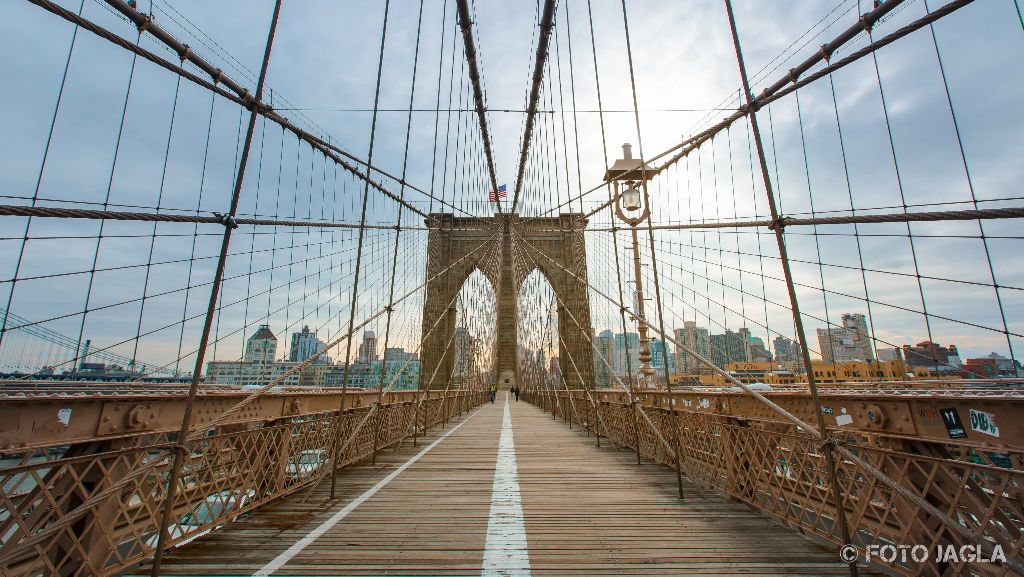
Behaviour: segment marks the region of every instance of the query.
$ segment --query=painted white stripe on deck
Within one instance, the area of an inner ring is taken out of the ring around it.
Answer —
[[[265,577],[272,574],[288,563],[291,559],[342,520],[363,503],[392,481],[405,470],[416,462],[446,438],[454,433],[479,412],[479,409],[462,421],[400,466],[395,470],[348,504],[306,535],[259,570],[253,574],[253,577]]]
[[[513,436],[508,393],[506,393],[493,487],[491,504],[483,563],[482,577],[495,577],[502,576],[531,577],[525,525],[522,507]]]

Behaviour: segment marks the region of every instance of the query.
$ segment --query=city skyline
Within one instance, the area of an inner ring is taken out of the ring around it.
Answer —
[[[919,366],[934,365],[959,369],[968,360],[993,359],[997,362],[1014,361],[1004,350],[990,350],[961,343],[934,343],[943,351],[939,358],[948,353],[944,347],[951,347],[957,359],[953,364],[941,360],[930,364],[927,359],[936,356],[912,352],[930,341],[924,339],[892,346],[870,338],[865,315],[858,313],[842,313],[840,324],[830,325],[828,329],[815,329],[818,347],[811,347],[812,359],[830,362],[906,359],[905,350],[910,349],[911,362]],[[803,360],[795,340],[775,333],[770,346],[744,326],[734,331],[730,327],[714,333],[693,321],[685,321],[683,327],[671,329],[675,339],[697,349],[721,368],[730,362],[774,362],[799,371],[803,370]],[[629,348],[629,365],[635,370],[638,366],[639,338],[637,332],[627,331],[626,336],[611,329],[595,330],[594,347],[610,354],[608,360],[621,375],[626,367],[625,350]],[[280,356],[271,360],[283,362],[299,362],[316,353],[326,353],[326,344],[317,338],[317,332],[304,325],[302,330],[290,333],[290,346],[282,348]],[[353,363],[378,361],[376,333],[363,330],[361,339],[353,349]],[[697,362],[670,341],[663,345],[668,348],[670,373],[692,372],[690,365]],[[464,338],[456,346],[456,366],[467,367],[469,350],[478,350],[480,338]],[[651,365],[664,381],[664,364],[661,360],[662,340],[653,336]],[[247,344],[245,351],[236,359],[210,359],[222,363],[258,360]],[[335,362],[329,354],[322,354],[316,363],[344,365],[341,354]],[[556,347],[530,350],[531,354],[543,352],[546,358],[557,357],[559,351]],[[274,334],[269,325],[259,325],[247,343],[267,331]],[[595,370],[599,376],[608,370],[595,356]],[[117,370],[145,370],[145,367],[133,368],[107,363]],[[406,352],[400,343],[392,343],[387,350]],[[18,364],[8,361],[4,369],[18,371]],[[83,352],[78,369],[88,363],[88,355]],[[830,342],[836,354],[821,353]],[[756,353],[759,348],[767,353],[768,358],[759,358]],[[599,341],[607,337],[612,337],[611,346]],[[22,367],[41,371],[46,366]],[[456,335],[464,333],[465,328],[457,327]],[[702,329],[706,334],[693,332]]]

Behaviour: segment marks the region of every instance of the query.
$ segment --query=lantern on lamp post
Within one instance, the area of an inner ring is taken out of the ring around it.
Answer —
[[[655,171],[641,160],[632,158],[631,144],[623,144],[623,158],[619,159],[606,171],[605,181],[613,183],[615,214],[630,227],[632,236],[636,302],[636,318],[640,343],[639,360],[641,364],[638,370],[639,378],[648,384],[656,384],[656,371],[650,365],[651,357],[646,317],[637,226],[650,216],[649,198],[647,194],[647,181],[654,177]]]

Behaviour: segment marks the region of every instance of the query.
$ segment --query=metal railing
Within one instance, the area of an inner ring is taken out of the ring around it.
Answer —
[[[774,414],[744,414],[744,407],[729,408],[731,403],[745,400],[739,393],[639,393],[637,399],[658,431],[639,420],[625,393],[597,390],[595,404],[587,403],[585,391],[540,390],[528,393],[525,400],[654,461],[674,469],[678,457],[682,473],[693,483],[720,492],[771,516],[823,544],[845,545],[835,519],[834,498],[821,442]],[[902,488],[937,508],[985,539],[1011,562],[1023,560],[1024,535],[1020,532],[1024,511],[1021,489],[1024,485],[1024,443],[1010,431],[995,443],[982,442],[969,422],[973,437],[961,441],[941,438],[922,429],[921,423],[934,421],[941,428],[941,407],[974,407],[1004,414],[1007,426],[1016,426],[1008,414],[1022,409],[1020,397],[975,396],[964,391],[957,394],[918,395],[918,400],[892,396],[888,403],[861,395],[824,395],[824,406],[846,405],[854,421],[847,427],[828,428],[862,461],[896,480]],[[927,576],[954,575],[994,576],[1017,575],[1009,565],[980,550],[905,495],[881,483],[864,465],[843,457],[836,462],[842,502],[853,545],[863,552],[889,546],[898,553],[906,548],[908,555],[873,555],[874,565],[902,575]],[[806,410],[811,406],[806,394],[769,394],[784,406]],[[862,404],[882,411],[883,423],[878,427],[864,414],[853,411]],[[658,439],[659,434],[678,450],[678,455]],[[910,410],[917,414],[904,420]]]
[[[197,440],[177,444],[176,432],[162,431],[158,419],[144,421],[147,415],[171,414],[180,399],[168,397],[138,401],[148,411],[123,415],[127,422],[135,420],[137,432],[101,427],[124,398],[109,400],[108,413],[96,412],[98,429],[93,439],[63,445],[33,444],[31,448],[7,447],[2,453],[3,466],[0,475],[0,571],[7,576],[54,575],[114,575],[154,555],[175,451],[185,456],[164,543],[177,546],[218,528],[242,515],[325,479],[331,470],[346,467],[425,431],[486,401],[485,392],[462,390],[423,394],[416,391],[390,392],[376,405],[378,391],[348,392],[344,410],[316,411],[320,406],[341,406],[337,392],[268,394],[262,403]],[[95,399],[62,397],[53,404],[67,410],[68,419],[74,419],[76,409],[86,418]],[[40,413],[52,407],[33,396],[29,410]],[[206,408],[198,404],[197,420],[207,411],[217,410],[213,399]],[[276,415],[265,412],[268,405],[277,405]]]

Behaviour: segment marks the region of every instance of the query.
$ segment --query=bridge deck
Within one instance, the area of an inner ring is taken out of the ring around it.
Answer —
[[[848,571],[833,554],[741,505],[686,485],[687,499],[677,500],[674,473],[652,463],[636,466],[634,453],[605,446],[598,450],[591,439],[524,402],[509,401],[514,456],[513,467],[517,466],[522,518],[514,500],[514,475],[496,479],[496,470],[509,471],[509,444],[498,459],[505,400],[500,398],[444,431],[437,431],[416,448],[409,445],[379,455],[376,467],[364,463],[340,474],[339,501],[329,501],[329,481],[312,491],[304,502],[302,493],[246,516],[219,531],[172,551],[165,558],[163,574],[176,575],[283,575],[377,575],[480,574],[487,556],[491,565],[527,566],[535,574],[808,575],[843,575]],[[397,470],[435,441],[433,448],[395,475]],[[380,489],[364,500],[359,498],[376,485]],[[522,570],[492,574],[529,574]],[[520,547],[523,526],[527,547]],[[394,478],[381,487],[380,482],[391,474]]]

